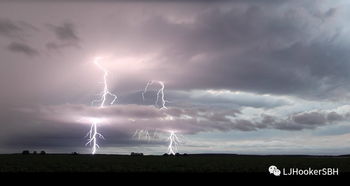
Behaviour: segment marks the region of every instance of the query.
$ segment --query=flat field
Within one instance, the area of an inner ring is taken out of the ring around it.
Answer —
[[[305,169],[310,168],[314,169],[329,168],[339,168],[340,173],[346,173],[350,172],[350,156],[309,156],[275,155],[268,156],[246,155],[212,154],[196,154],[184,156],[139,156],[117,155],[81,155],[59,154],[33,155],[12,154],[10,155],[0,155],[0,172],[123,172],[127,173],[134,172],[175,172],[210,173],[267,173],[268,166],[274,165],[280,168],[294,168]]]

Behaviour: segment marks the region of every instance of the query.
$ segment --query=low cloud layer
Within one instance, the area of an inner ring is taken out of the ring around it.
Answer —
[[[257,131],[263,129],[272,129],[290,131],[297,131],[317,128],[328,125],[334,125],[349,118],[350,113],[338,113],[334,111],[324,110],[308,112],[294,113],[285,117],[274,116],[265,114],[247,119],[240,118],[241,112],[238,110],[217,110],[214,112],[211,110],[200,108],[185,109],[179,108],[170,108],[166,110],[160,110],[153,106],[129,105],[115,105],[102,108],[80,105],[67,104],[56,106],[41,106],[34,109],[23,109],[17,110],[18,114],[18,121],[15,123],[26,122],[21,128],[17,128],[15,132],[6,137],[19,143],[26,143],[27,145],[40,146],[34,139],[47,137],[51,140],[45,141],[45,145],[52,146],[59,142],[53,142],[60,136],[62,139],[75,141],[71,145],[77,145],[78,141],[82,139],[83,135],[83,131],[87,131],[92,120],[99,122],[99,129],[108,136],[109,144],[113,142],[132,145],[143,144],[142,140],[138,142],[133,137],[133,133],[138,130],[147,130],[152,133],[158,132],[166,135],[170,131],[176,131],[180,134],[187,135],[193,135],[202,132],[228,132],[233,130],[238,131]],[[152,139],[152,144],[161,142],[156,139]],[[11,136],[16,136],[16,139],[11,139]],[[5,126],[10,128],[15,126]],[[33,139],[28,141],[28,138]],[[20,142],[22,138],[23,142]]]

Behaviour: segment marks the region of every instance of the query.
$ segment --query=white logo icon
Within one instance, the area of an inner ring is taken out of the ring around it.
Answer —
[[[276,176],[280,176],[281,172],[276,166],[272,165],[268,168],[270,169],[268,169],[270,174],[274,174]]]

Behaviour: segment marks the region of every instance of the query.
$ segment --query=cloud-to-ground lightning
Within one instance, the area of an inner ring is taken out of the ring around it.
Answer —
[[[166,109],[168,108],[164,105],[169,101],[165,99],[164,88],[165,90],[165,85],[163,81],[148,81],[146,85],[143,92],[142,91],[142,96],[143,102],[145,98],[144,96],[145,94],[148,90],[149,86],[153,84],[155,82],[157,82],[161,87],[162,88],[158,89],[155,103],[155,106],[160,106],[160,110]],[[177,148],[180,142],[180,141],[175,131],[171,130],[169,131],[170,135],[168,138],[169,142],[168,149],[168,154],[173,154],[177,153],[178,148]],[[160,105],[158,104],[160,99],[161,102]],[[146,131],[147,133],[145,134],[149,135],[148,132],[148,131]],[[138,133],[139,135],[141,134],[139,133]]]
[[[96,57],[94,60],[94,64],[104,73],[103,76],[103,86],[104,84],[103,90],[101,93],[101,98],[97,100],[93,100],[92,103],[92,105],[97,102],[97,103],[100,102],[99,107],[99,108],[103,108],[104,106],[108,95],[114,98],[113,99],[110,103],[111,104],[112,104],[117,100],[117,96],[109,91],[107,80],[108,72],[99,62],[102,58],[100,57]],[[97,142],[97,138],[99,138],[104,139],[103,135],[98,132],[98,125],[100,120],[93,118],[95,119],[90,119],[91,125],[90,131],[87,134],[87,136],[89,136],[88,142],[85,144],[88,145],[90,144],[92,148],[92,154],[95,154],[97,149],[99,146]]]
[[[97,132],[97,130],[98,120],[94,119],[91,119],[90,122],[91,122],[91,126],[90,130],[87,134],[88,137],[89,135],[88,143],[87,141],[86,145],[91,144],[92,148],[92,154],[95,154],[97,149],[98,147],[99,149],[99,145],[97,143],[97,139],[98,137],[102,139],[104,139],[103,135]]]
[[[176,154],[178,149],[178,145],[180,142],[180,141],[175,132],[176,131],[169,131],[170,135],[168,138],[169,142],[168,150],[168,154],[176,155],[174,154]]]

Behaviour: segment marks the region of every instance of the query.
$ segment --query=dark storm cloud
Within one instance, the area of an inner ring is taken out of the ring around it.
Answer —
[[[327,117],[327,119],[329,122],[340,121],[344,119],[344,116],[341,115],[335,112],[331,112],[329,113],[328,113],[326,117]]]
[[[24,134],[18,136],[14,138],[9,138],[1,142],[0,144],[5,147],[15,147],[24,149],[29,148],[42,148],[46,149],[55,148],[67,149],[72,148],[83,147],[87,141],[86,135],[82,131],[86,131],[86,127],[67,127],[66,130],[57,129],[57,128],[51,130],[44,134],[38,134],[34,135]],[[111,127],[107,130],[101,129],[101,131],[107,140],[102,140],[99,142],[101,146],[106,147],[130,147],[134,146],[165,145],[165,141],[150,141],[138,140],[132,137],[132,133],[127,133],[124,131],[122,132],[113,130]],[[41,126],[47,128],[47,126]]]
[[[47,49],[52,50],[57,50],[62,48],[63,47],[68,46],[64,44],[62,45],[63,44],[58,44],[54,42],[49,42],[45,45]]]
[[[306,113],[298,114],[293,116],[293,121],[300,124],[311,125],[324,125],[327,121],[326,115],[321,113],[316,112],[312,112],[310,113]]]
[[[264,4],[240,1],[243,3],[233,3],[217,4],[200,9],[192,14],[193,16],[184,17],[171,19],[164,13],[149,13],[141,19],[132,24],[133,16],[108,21],[103,31],[111,45],[119,45],[123,49],[130,49],[132,54],[139,50],[145,53],[158,52],[156,57],[150,61],[155,63],[155,68],[144,72],[165,80],[169,84],[169,88],[182,90],[199,89],[221,89],[240,90],[259,93],[296,95],[305,98],[334,98],[340,94],[345,94],[350,87],[346,83],[349,76],[349,64],[345,61],[350,57],[348,53],[349,44],[340,40],[343,36],[340,28],[332,27],[334,22],[330,18],[340,18],[339,7],[329,6],[323,10],[311,3],[305,3],[286,1],[289,6],[283,6],[279,4]],[[46,48],[50,50],[75,45],[84,37],[78,35],[75,26],[71,23],[66,22],[60,25],[49,25],[50,29],[54,32],[58,41],[46,42]],[[118,76],[121,81],[120,87],[126,87],[145,80],[137,78],[149,78],[142,74],[136,78],[128,73],[128,77]],[[87,27],[84,32],[90,32],[91,28]],[[173,70],[179,68],[181,65],[181,70]]]
[[[24,43],[13,42],[7,46],[7,49],[12,52],[16,53],[20,53],[30,56],[34,56],[39,55],[39,52],[34,48],[33,48],[30,46]]]
[[[169,78],[173,87],[181,89],[206,89],[210,88],[221,89],[243,90],[260,93],[285,94],[311,98],[317,98],[331,97],[340,92],[339,86],[348,89],[349,87],[344,83],[349,77],[349,64],[345,61],[350,57],[348,52],[349,44],[339,45],[341,33],[336,29],[327,25],[332,25],[332,21],[320,21],[325,17],[333,17],[337,15],[336,8],[330,8],[322,12],[317,16],[313,14],[312,10],[290,3],[291,7],[283,7],[282,11],[273,11],[274,7],[268,6],[250,5],[240,7],[228,6],[226,10],[214,7],[198,13],[193,20],[188,23],[181,23],[169,21],[166,17],[158,16],[149,19],[137,29],[149,37],[153,44],[163,40],[166,44],[164,52],[157,58],[164,67],[164,78]],[[184,66],[181,71],[171,71],[180,64]],[[170,38],[174,41],[170,44],[165,42]],[[319,31],[326,29],[326,34]]]
[[[0,17],[0,35],[2,35],[8,37],[14,37],[18,35],[22,30],[20,27],[11,21],[6,19],[1,19]]]
[[[78,47],[79,49],[79,43],[80,39],[77,34],[76,28],[74,24],[69,22],[66,22],[60,25],[48,25],[50,29],[54,32],[55,36],[58,40],[59,41],[52,41],[45,44],[46,48],[50,50],[57,50],[68,47]]]
[[[89,109],[80,105],[65,105],[65,106],[42,108],[44,107],[33,107],[36,109],[13,109],[19,112],[13,116],[14,112],[9,112],[0,116],[9,121],[8,123],[2,123],[2,128],[8,131],[5,133],[0,133],[0,142],[1,146],[7,148],[16,147],[17,149],[30,148],[46,148],[44,149],[57,148],[61,150],[82,147],[87,141],[86,134],[89,128],[89,121],[78,121],[78,118],[69,117],[68,112],[78,113],[78,111],[85,112],[85,114],[94,108]],[[135,131],[126,127],[117,127],[109,125],[99,129],[107,140],[99,142],[105,147],[108,146],[116,146],[120,147],[127,146],[133,146],[158,144],[164,142],[151,141],[153,142],[140,141],[133,138],[132,135]],[[110,111],[106,112],[106,116],[110,116]],[[135,113],[140,112],[136,108]],[[60,116],[58,117],[53,117],[53,115]],[[145,118],[148,114],[144,114]]]
[[[171,99],[171,101],[166,105],[171,106],[183,107],[188,106],[195,106],[195,105],[204,107],[206,105],[211,107],[236,108],[243,107],[266,108],[273,108],[281,106],[290,104],[289,100],[272,96],[261,95],[243,92],[233,92],[222,90],[215,91],[211,90],[201,91],[198,90],[194,91],[170,91],[166,90],[166,99]],[[142,100],[142,92],[135,92],[124,94],[119,95],[122,99],[118,100],[120,104],[133,104],[154,105],[156,100],[157,95],[157,91],[150,89],[153,87],[149,87],[149,90],[144,95],[144,100]]]
[[[139,141],[134,138],[132,134],[138,129],[163,132],[167,133],[168,130],[175,130],[183,134],[195,134],[199,132],[226,131],[234,130],[245,131],[255,131],[261,129],[296,130],[313,129],[322,126],[331,124],[337,121],[343,121],[349,116],[346,114],[342,114],[332,111],[319,111],[295,113],[284,118],[263,114],[259,118],[243,119],[238,117],[241,113],[237,110],[218,110],[214,112],[210,109],[198,108],[187,109],[177,108],[170,108],[167,110],[160,110],[152,106],[122,105],[106,107],[102,109],[81,105],[75,105],[68,104],[57,106],[41,106],[34,109],[17,109],[16,118],[9,123],[3,124],[3,128],[12,128],[11,132],[1,134],[2,144],[6,146],[29,147],[47,148],[52,147],[67,147],[81,146],[89,126],[89,120],[84,120],[84,116],[103,118],[100,129],[101,133],[109,140],[102,143],[106,146],[130,146],[147,145],[144,140]],[[163,139],[151,141],[149,145],[162,144],[166,142]]]
[[[326,111],[315,111],[313,112],[304,112],[291,114],[286,117],[279,117],[263,114],[259,118],[245,119],[238,119],[231,122],[230,128],[225,128],[225,130],[236,130],[249,131],[263,129],[268,129],[291,130],[291,131],[295,130],[314,129],[325,125],[334,124],[337,122],[345,120],[349,118],[344,114],[340,114],[333,111],[330,112]]]
[[[82,126],[76,125],[68,126],[61,123],[46,122],[45,124],[41,123],[32,124],[26,123],[26,125],[29,125],[27,129],[29,129],[27,132],[23,131],[17,131],[16,137],[9,136],[8,138],[2,140],[1,143],[3,146],[8,147],[14,146],[18,148],[42,148],[53,147],[60,148],[64,147],[66,148],[71,147],[75,147],[83,145],[84,141],[84,135],[85,137],[84,131],[87,129]],[[30,132],[28,131],[35,130],[35,132]],[[25,120],[21,122],[26,122]]]
[[[242,113],[236,109],[217,109],[214,111],[209,108],[182,108],[172,107],[165,110],[160,110],[153,106],[129,105],[116,105],[103,108],[99,108],[82,105],[78,105],[66,104],[67,105],[49,106],[41,106],[34,109],[19,109],[18,112],[26,115],[34,120],[50,122],[84,124],[88,123],[90,118],[104,118],[99,122],[107,124],[104,127],[118,128],[123,130],[132,131],[140,129],[152,130],[156,129],[162,131],[172,129],[192,134],[204,131],[210,131],[217,130],[221,131],[238,130],[248,131],[268,128],[286,130],[299,129],[297,130],[308,129],[312,129],[321,126],[344,120],[349,117],[345,114],[341,114],[334,111],[324,111],[302,112],[291,114],[286,117],[280,117],[264,114],[257,118],[253,117],[250,119],[243,119],[239,117]]]
[[[13,21],[12,19],[2,18],[0,16],[0,36],[3,36],[8,38],[12,40],[20,40],[22,41],[28,39],[34,33],[38,31],[39,31],[39,29],[31,24],[27,22],[23,21]]]
[[[54,32],[56,36],[59,40],[66,41],[75,41],[79,40],[79,39],[76,32],[75,27],[72,23],[67,23],[67,22],[60,25],[59,26],[51,25],[49,26]]]
[[[79,48],[79,47],[78,43],[73,42],[57,43],[53,42],[49,42],[45,45],[47,49],[52,50],[59,50],[63,48],[70,47],[72,47]]]
[[[197,69],[210,70],[210,72],[204,71],[191,74],[206,74],[206,77],[197,77],[191,78],[196,80],[203,79],[209,80],[193,83],[203,86],[200,88],[206,88],[210,83],[212,87],[221,88],[240,89],[262,93],[293,94],[305,96],[327,96],[330,91],[349,77],[349,64],[344,61],[350,57],[346,47],[341,47],[329,42],[326,38],[322,41],[315,41],[315,43],[304,43],[307,29],[299,19],[296,12],[291,12],[292,16],[285,15],[277,16],[271,19],[267,12],[258,8],[248,8],[247,11],[241,14],[235,12],[223,13],[211,13],[202,21],[205,29],[200,28],[195,32],[197,39],[185,45],[200,51],[209,50],[207,56],[211,56],[212,60],[217,62],[204,62],[205,65],[199,65]],[[272,46],[277,42],[292,43],[288,46]],[[240,46],[245,50],[239,54],[235,54],[235,48]],[[217,53],[217,50],[227,50]],[[196,42],[196,46],[190,45]],[[207,84],[200,84],[205,81]],[[261,48],[264,45],[268,47]]]
[[[296,113],[288,116],[287,118],[283,119],[279,119],[275,117],[267,115],[263,115],[261,116],[265,119],[261,120],[267,124],[272,126],[277,129],[286,130],[297,130],[310,129],[314,129],[318,127],[326,125],[333,124],[340,121],[344,121],[348,119],[349,119],[348,114],[341,114],[334,111],[315,111],[311,112],[308,112]]]

